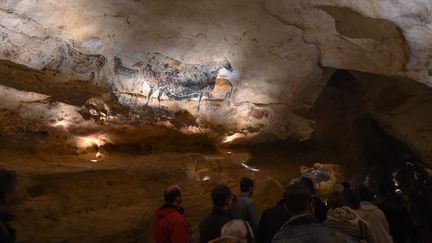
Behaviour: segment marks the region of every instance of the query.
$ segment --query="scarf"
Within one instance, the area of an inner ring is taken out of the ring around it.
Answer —
[[[327,215],[327,219],[332,220],[339,222],[348,222],[351,224],[356,225],[358,224],[360,219],[359,216],[350,208],[345,206],[343,207],[332,209],[329,210]]]

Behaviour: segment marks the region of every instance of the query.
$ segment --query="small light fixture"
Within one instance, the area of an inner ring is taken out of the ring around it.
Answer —
[[[255,172],[259,172],[260,170],[261,169],[254,168],[249,166],[244,163],[241,163],[242,166],[250,170]]]

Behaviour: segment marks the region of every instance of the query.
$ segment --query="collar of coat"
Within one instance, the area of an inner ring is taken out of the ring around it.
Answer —
[[[302,215],[298,215],[294,216],[282,226],[282,228],[289,225],[289,226],[302,225],[315,223],[319,223],[319,221],[313,216],[309,214],[300,214]]]
[[[223,208],[218,207],[214,207],[212,211],[212,214],[215,215],[221,215],[231,218],[231,215],[229,211],[227,211]]]
[[[160,210],[167,209],[171,209],[169,208],[177,210],[180,214],[184,214],[184,208],[178,208],[170,204],[165,204],[160,208],[158,209]]]

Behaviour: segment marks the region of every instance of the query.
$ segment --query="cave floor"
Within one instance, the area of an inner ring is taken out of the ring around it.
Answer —
[[[281,159],[273,164],[266,161],[254,162],[249,152],[236,152],[225,150],[210,154],[178,153],[166,153],[142,155],[120,154],[111,154],[98,163],[93,163],[94,155],[63,155],[29,154],[0,150],[0,165],[16,170],[20,179],[20,199],[14,210],[16,217],[14,225],[17,230],[19,242],[153,242],[153,218],[155,210],[163,203],[162,192],[168,184],[179,184],[183,189],[183,199],[186,217],[192,227],[194,240],[197,241],[197,229],[199,220],[209,212],[211,207],[210,190],[218,183],[225,183],[231,187],[234,192],[238,193],[238,182],[241,177],[248,176],[256,181],[256,189],[254,197],[257,202],[259,212],[273,205],[280,199],[283,185],[291,179],[299,176],[299,167],[302,163]],[[247,161],[249,169],[241,164]],[[254,171],[250,168],[259,169],[259,171]]]

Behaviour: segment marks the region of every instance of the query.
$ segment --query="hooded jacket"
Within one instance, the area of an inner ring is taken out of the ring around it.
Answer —
[[[389,228],[387,220],[383,212],[376,206],[369,202],[361,202],[360,208],[355,211],[359,216],[367,222],[370,230],[376,243],[392,243],[393,240],[389,232]]]
[[[165,205],[159,209],[156,213],[156,230],[155,239],[156,243],[189,243],[190,239],[189,238],[189,229],[184,217],[180,211],[176,208],[169,205]]]

